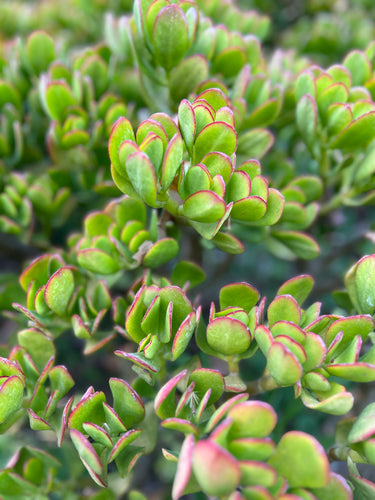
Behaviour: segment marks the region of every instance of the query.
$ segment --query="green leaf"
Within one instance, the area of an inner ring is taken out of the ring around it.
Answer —
[[[295,90],[295,95],[298,102],[304,95],[309,94],[313,99],[316,95],[316,87],[315,80],[313,74],[309,71],[303,71],[298,77],[296,81]]]
[[[13,104],[14,107],[18,109],[21,105],[21,99],[17,89],[12,85],[6,81],[0,79],[0,110],[7,104]]]
[[[249,330],[245,324],[238,320],[227,317],[220,317],[211,321],[207,327],[207,341],[210,347],[221,354],[228,356],[245,352],[250,345],[251,339],[251,335]]]
[[[109,383],[113,397],[114,404],[113,405],[115,411],[125,425],[128,428],[133,426],[142,421],[145,415],[145,409],[142,401],[134,389],[124,380],[117,378],[110,378]]]
[[[160,266],[173,259],[178,254],[179,248],[177,241],[172,238],[165,238],[158,241],[154,244],[150,248],[145,255],[143,259],[142,264],[144,267],[153,268]]]
[[[191,475],[192,469],[192,464],[194,445],[195,444],[194,435],[191,433],[186,436],[186,437],[182,445],[178,461],[177,470],[174,479],[172,490],[172,500],[178,500],[182,496],[185,489],[188,484]]]
[[[290,250],[298,257],[309,260],[317,257],[320,253],[320,249],[318,245],[313,238],[301,232],[285,230],[281,231],[282,230],[272,232],[272,236],[278,240]]]
[[[172,70],[169,77],[169,86],[171,98],[175,101],[178,102],[193,91],[197,85],[207,79],[208,75],[208,63],[206,58],[202,54],[197,54],[183,59],[179,64],[179,65]]]
[[[301,311],[299,306],[296,300],[290,295],[282,295],[276,297],[271,303],[269,307],[267,312],[268,320],[270,327],[278,321],[289,321],[299,326],[301,319]]]
[[[375,308],[375,290],[374,286],[375,280],[375,255],[369,255],[371,256],[366,256],[359,260],[347,273],[345,277],[345,283],[351,300],[354,306],[359,313],[364,314],[373,313]]]
[[[67,267],[64,267],[55,272],[48,281],[45,288],[44,295],[45,300],[49,308],[59,316],[63,316],[67,314],[67,309],[75,287],[73,273],[71,269]]]
[[[80,401],[75,407],[70,414],[68,422],[69,429],[74,429],[80,432],[84,432],[83,423],[90,422],[101,426],[104,421],[104,415],[103,404],[105,401],[105,396],[103,392],[95,392],[91,387],[84,395]]]
[[[148,156],[141,152],[135,152],[130,154],[126,161],[126,171],[133,186],[138,195],[140,196],[143,201],[152,207],[156,206],[157,187],[155,174],[153,166]]]
[[[237,138],[235,130],[231,126],[224,122],[214,122],[205,126],[198,135],[195,141],[193,156],[194,160],[194,163],[199,163],[205,155],[212,151],[216,151],[221,152],[230,156],[235,152],[237,144]]]
[[[159,418],[163,419],[170,418],[175,416],[176,407],[175,397],[175,393],[178,383],[184,378],[188,371],[185,369],[168,381],[159,391],[155,398],[154,403],[155,412]]]
[[[240,134],[238,140],[238,149],[237,153],[244,156],[257,159],[261,159],[269,150],[272,146],[274,142],[274,138],[272,134],[268,130],[260,128],[256,128]]]
[[[326,486],[330,478],[330,469],[328,460],[320,443],[313,437],[303,432],[297,431],[286,432],[281,439],[278,445],[275,453],[269,462],[288,482],[290,487],[295,487],[318,488]]]
[[[196,131],[196,122],[194,110],[191,104],[185,99],[181,101],[178,109],[178,113],[179,127],[187,149],[190,155],[192,155],[193,146],[193,142],[195,137]]]
[[[46,91],[46,99],[47,111],[51,118],[58,121],[63,122],[66,117],[67,112],[67,108],[76,104],[72,91],[64,81],[54,81],[47,86]]]
[[[369,79],[371,75],[372,67],[370,62],[366,54],[358,50],[353,50],[346,56],[342,64],[350,71],[352,79],[352,86],[358,86],[362,85]]]
[[[5,423],[10,416],[15,412],[21,408],[23,401],[24,385],[21,379],[17,375],[7,377],[0,387],[0,424]]]
[[[221,310],[231,306],[236,306],[241,308],[248,312],[255,306],[259,299],[260,295],[258,291],[253,287],[247,283],[243,282],[233,283],[225,286],[221,288],[219,297],[220,301],[220,306]]]
[[[316,135],[317,123],[317,106],[315,100],[309,95],[304,95],[299,101],[296,108],[296,120],[297,126],[300,132],[303,139],[307,145],[311,147],[314,141]]]
[[[301,364],[294,353],[287,347],[283,344],[278,342],[273,342],[267,352],[267,367],[272,377],[278,385],[283,386],[294,385],[301,379],[303,372]]]
[[[242,68],[246,62],[246,53],[244,49],[240,47],[227,47],[218,53],[214,58],[212,62],[212,67],[211,71],[215,74],[216,73],[220,73],[225,78],[230,78],[236,76]]]
[[[220,220],[224,216],[226,209],[226,204],[220,197],[211,191],[205,190],[193,194],[186,199],[183,208],[183,214],[189,219],[193,221],[208,223],[213,223]]]
[[[311,276],[307,275],[300,275],[285,282],[277,291],[277,295],[290,295],[296,299],[297,303],[301,306],[310,293],[312,289],[314,284],[314,280]]]
[[[202,283],[205,279],[205,273],[196,263],[188,261],[179,261],[174,268],[171,274],[171,280],[172,284],[177,286],[183,289],[188,283],[188,290]]]
[[[173,137],[169,143],[165,152],[162,166],[161,179],[162,186],[164,190],[168,190],[182,165],[183,157],[183,142],[181,136],[177,132]]]
[[[359,416],[358,416],[351,429],[348,436],[348,443],[354,443],[364,441],[369,438],[375,434],[375,403],[371,403],[364,408]]]
[[[367,145],[375,136],[375,111],[372,111],[361,116],[349,124],[337,137],[331,144],[331,148],[340,148],[349,151],[355,151]]]
[[[193,381],[195,384],[194,388],[194,392],[198,397],[201,401],[209,389],[211,389],[211,393],[209,398],[207,402],[207,406],[213,404],[221,397],[224,392],[224,379],[220,372],[217,370],[205,368],[198,368],[192,372],[190,376],[188,382],[189,386]]]
[[[267,211],[267,204],[261,197],[257,196],[250,196],[234,202],[231,212],[231,217],[236,220],[247,222],[255,222],[261,220],[265,215]]]
[[[276,426],[277,420],[277,416],[275,410],[267,403],[260,401],[241,401],[231,407],[228,412],[228,417],[232,419],[233,423],[230,430],[230,439],[255,438],[264,438],[270,434]]]
[[[344,386],[331,382],[331,389],[323,391],[315,391],[315,396],[302,388],[301,399],[306,407],[326,413],[334,415],[343,415],[352,409],[354,401],[353,395],[347,392]]]
[[[31,328],[20,331],[17,336],[18,342],[20,346],[25,348],[35,364],[38,370],[41,372],[51,357],[55,357],[55,349],[53,341],[41,332],[34,328]]]
[[[235,255],[236,254],[240,254],[244,252],[245,248],[243,244],[234,236],[228,233],[218,232],[211,241],[220,249],[227,253]]]
[[[204,493],[211,496],[219,497],[228,495],[236,488],[240,481],[241,476],[241,472],[238,464],[232,455],[227,451],[211,440],[203,440],[197,442],[194,449],[193,460],[193,471],[198,482]]]
[[[28,38],[26,44],[26,51],[29,63],[30,63],[34,71],[39,75],[41,72],[46,71],[50,63],[54,60],[55,56],[55,51],[53,39],[49,35],[43,31],[34,31]]]
[[[120,267],[118,262],[105,252],[102,250],[93,248],[89,248],[78,252],[77,257],[79,265],[88,270],[95,273],[105,275],[112,274],[119,271]]]
[[[117,120],[112,129],[109,139],[108,147],[110,160],[112,164],[114,169],[120,173],[123,168],[119,159],[119,154],[121,145],[125,141],[135,141],[133,129],[129,120],[124,117],[122,117]]]
[[[188,26],[186,17],[182,10],[176,5],[172,4],[161,9],[157,16],[153,26],[152,37],[152,43],[155,54],[155,58],[159,65],[168,71],[175,67],[181,61],[184,56],[188,46]]]
[[[185,319],[181,324],[176,333],[173,342],[172,348],[172,352],[173,360],[175,360],[184,352],[187,347],[194,332],[196,327],[196,316],[195,312],[191,312]]]
[[[103,467],[98,455],[94,448],[86,437],[82,433],[75,429],[71,429],[70,434],[72,441],[78,452],[84,464],[89,466],[96,474],[100,475],[103,471]]]
[[[241,471],[241,484],[245,486],[250,486],[254,485],[266,487],[272,487],[276,482],[278,477],[275,469],[268,464],[253,460],[244,460],[239,463]]]

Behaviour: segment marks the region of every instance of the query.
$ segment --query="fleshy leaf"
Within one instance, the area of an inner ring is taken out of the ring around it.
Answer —
[[[303,432],[297,431],[286,432],[281,439],[274,454],[269,463],[274,466],[279,473],[287,479],[290,487],[295,487],[318,488],[326,486],[330,478],[330,469],[328,460],[320,443],[313,437]]]
[[[227,451],[214,442],[209,440],[204,440],[196,443],[193,456],[193,470],[196,478],[203,491],[208,495],[218,497],[229,494],[236,488],[240,481],[241,474],[239,466],[233,456]]]
[[[217,318],[210,322],[207,328],[207,341],[210,347],[222,354],[228,356],[235,354],[239,354],[246,351],[250,345],[251,339],[251,335],[249,330],[245,324],[240,321],[233,318],[225,317]]]

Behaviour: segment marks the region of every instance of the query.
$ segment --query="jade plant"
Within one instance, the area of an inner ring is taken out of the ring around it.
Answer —
[[[292,2],[290,11],[275,2],[216,0],[126,0],[47,2],[24,3],[4,1],[0,7],[0,245],[3,263],[0,286],[3,338],[0,351],[0,495],[1,499],[77,499],[218,498],[222,500],[358,500],[375,498],[375,404],[370,386],[375,380],[375,258],[372,207],[375,202],[375,40],[366,0],[353,0],[352,11],[342,13],[339,0]]]

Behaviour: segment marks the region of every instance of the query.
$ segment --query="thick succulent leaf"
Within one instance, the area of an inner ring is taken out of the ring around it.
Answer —
[[[203,190],[189,196],[186,200],[183,206],[183,213],[187,218],[197,222],[208,223],[213,223],[220,220],[224,216],[226,209],[226,205],[223,199],[211,191]]]
[[[134,440],[138,438],[142,431],[138,429],[131,429],[126,432],[120,437],[115,445],[112,450],[108,458],[109,463],[118,457],[124,449],[128,447]]]
[[[109,139],[108,147],[110,160],[113,166],[116,171],[121,171],[121,166],[119,158],[120,147],[124,141],[135,141],[134,131],[129,120],[124,117],[122,117],[117,120],[112,129]]]
[[[231,306],[236,306],[241,308],[248,312],[255,306],[259,299],[260,295],[258,291],[253,287],[247,283],[243,282],[233,283],[225,286],[221,288],[219,297],[221,310]]]
[[[279,295],[273,300],[269,306],[267,313],[268,321],[271,328],[273,324],[279,321],[289,321],[299,326],[301,319],[301,310],[296,300],[290,295]]]
[[[168,190],[182,165],[183,155],[183,142],[180,134],[175,134],[169,143],[165,152],[162,168],[161,178],[161,182],[164,190]]]
[[[314,280],[311,276],[307,275],[300,275],[285,282],[278,290],[277,295],[290,295],[296,299],[297,303],[301,306],[304,301],[310,293],[312,289],[314,284]]]
[[[143,258],[143,266],[151,269],[160,266],[173,259],[178,254],[179,248],[178,244],[176,240],[172,238],[165,238],[156,242],[147,252]]]
[[[141,152],[135,152],[130,154],[126,161],[126,172],[131,182],[134,189],[143,201],[152,207],[156,207],[156,200],[157,188],[154,168],[148,156]]]
[[[348,443],[355,443],[366,440],[375,434],[375,403],[371,403],[365,407],[354,423],[349,433],[348,438]]]
[[[271,457],[274,452],[276,447],[274,442],[270,438],[266,437],[267,438],[239,438],[231,440],[228,446],[228,450],[239,460],[246,460],[267,461]]]
[[[252,222],[261,220],[265,215],[267,211],[267,204],[261,197],[257,196],[251,196],[234,202],[233,207],[231,213],[231,217],[236,220],[253,223]]]
[[[21,408],[23,400],[24,386],[23,382],[17,375],[12,375],[5,379],[0,387],[0,424],[4,423],[13,413]]]
[[[105,400],[105,396],[103,392],[93,392],[92,387],[82,398],[69,415],[68,425],[70,429],[74,429],[80,432],[84,432],[83,423],[88,422],[94,423],[98,425],[102,424],[104,420],[103,403]]]
[[[375,112],[370,112],[361,116],[349,124],[338,136],[331,144],[331,148],[340,148],[349,151],[354,151],[365,146],[367,144],[375,137]]]
[[[306,234],[300,232],[289,230],[280,230],[272,232],[272,236],[278,240],[290,250],[298,257],[305,259],[313,259],[317,257],[320,253],[320,249],[318,245],[315,240]]]
[[[260,220],[254,221],[254,225],[262,226],[267,226],[272,225],[277,223],[282,215],[285,203],[283,195],[277,190],[273,188],[269,188],[269,195],[267,203],[267,210],[265,214]]]
[[[273,467],[267,464],[257,461],[249,460],[239,461],[239,465],[241,470],[241,485],[247,486],[258,485],[266,487],[272,487],[276,483],[278,475],[276,471]]]
[[[285,433],[277,446],[275,454],[271,458],[269,463],[274,466],[279,473],[287,479],[290,487],[295,487],[318,488],[326,486],[330,478],[330,469],[328,460],[320,443],[313,437],[303,432],[297,431],[292,431]]]
[[[59,316],[63,316],[66,315],[68,306],[75,287],[73,273],[71,269],[66,267],[60,269],[53,274],[47,283],[44,292],[45,301],[49,308]]]
[[[215,122],[209,124],[203,128],[196,138],[194,147],[193,158],[194,163],[199,163],[205,155],[212,151],[216,151],[221,152],[230,156],[235,152],[237,144],[237,137],[234,128],[224,122]]]
[[[188,345],[192,336],[193,336],[197,323],[196,314],[193,310],[185,319],[181,324],[176,333],[173,341],[172,350],[173,360],[175,360],[184,352]]]
[[[374,322],[370,315],[360,315],[358,316],[352,316],[345,318],[339,319],[330,325],[326,333],[325,340],[327,345],[330,345],[334,340],[337,334],[342,331],[343,333],[343,337],[340,343],[340,350],[342,350],[350,344],[357,335],[360,335],[364,341],[365,340],[374,327]]]
[[[246,156],[246,158],[251,157],[249,158],[261,159],[269,150],[272,146],[274,142],[274,137],[268,130],[260,128],[256,128],[240,134],[238,140],[238,154]]]
[[[203,491],[208,495],[218,497],[231,493],[238,485],[240,481],[241,475],[240,467],[232,455],[227,451],[214,442],[209,440],[203,440],[197,442],[194,449],[193,458],[193,471],[198,482]]]
[[[205,273],[198,265],[193,262],[187,261],[179,261],[174,268],[171,274],[171,280],[173,284],[181,288],[183,288],[188,284],[189,289],[194,287],[203,282],[205,278]]]
[[[361,362],[357,362],[355,363],[344,363],[336,364],[338,363],[331,364],[326,367],[327,371],[330,375],[336,376],[348,380],[365,383],[366,382],[373,382],[375,379],[375,365],[370,364]]]
[[[104,251],[100,249],[90,248],[77,252],[78,263],[84,268],[95,273],[105,275],[112,274],[119,271],[120,267],[118,262]]]
[[[182,59],[188,47],[188,26],[186,17],[182,10],[177,5],[171,4],[161,9],[156,18],[153,26],[152,35],[152,43],[155,54],[156,61],[164,68],[169,71],[176,66]]]
[[[28,61],[36,73],[39,74],[43,71],[46,71],[50,63],[54,60],[55,56],[55,50],[54,43],[52,39],[48,34],[43,31],[34,31],[28,38],[26,44],[26,52],[28,59]]]
[[[101,427],[95,424],[88,422],[87,422],[83,424],[83,427],[86,433],[97,443],[101,444],[106,447],[110,449],[112,449],[113,445],[113,443],[108,433]]]
[[[271,375],[277,384],[283,386],[293,385],[299,381],[302,376],[303,370],[300,362],[293,352],[283,344],[275,341],[268,350],[267,355],[267,367]]]
[[[264,438],[270,434],[276,425],[277,419],[276,411],[267,403],[259,401],[240,401],[229,409],[227,416],[234,421],[230,430],[230,439],[253,438]]]
[[[319,392],[320,391],[315,391],[316,396],[309,392],[302,389],[301,397],[303,404],[309,408],[333,415],[344,415],[353,408],[354,399],[352,394],[347,392],[344,386],[331,382],[331,389]]]
[[[54,357],[56,353],[53,341],[37,329],[32,328],[20,331],[17,335],[18,343],[20,346],[25,348],[35,364],[38,370],[41,372],[51,357]]]
[[[329,483],[325,487],[321,488],[312,488],[311,490],[314,495],[320,500],[330,500],[334,499],[341,500],[352,500],[353,496],[352,490],[349,485],[343,477],[331,471]]]
[[[194,392],[201,401],[209,388],[211,391],[207,404],[208,406],[215,403],[222,395],[224,391],[224,381],[223,377],[219,371],[217,370],[205,368],[198,368],[192,372],[189,378],[188,384],[194,383]]]
[[[172,417],[163,421],[161,425],[165,428],[174,430],[186,434],[184,435],[193,434],[194,436],[198,436],[199,432],[197,427],[191,422],[189,420]]]
[[[193,146],[193,142],[195,137],[196,131],[196,123],[195,114],[192,105],[185,99],[183,99],[180,104],[178,110],[178,115],[179,127],[187,149],[190,155],[192,155]]]
[[[192,469],[194,446],[195,442],[194,440],[194,436],[192,433],[187,435],[182,445],[178,461],[177,469],[174,480],[172,490],[172,500],[178,500],[182,496],[185,489],[188,484],[191,475]]]
[[[64,81],[54,81],[47,86],[45,98],[47,107],[47,111],[51,118],[58,121],[63,122],[66,116],[67,108],[76,104],[72,91]]]
[[[312,146],[316,136],[317,122],[317,107],[316,103],[314,99],[311,95],[307,94],[302,97],[298,102],[296,109],[296,120],[297,126],[300,132],[303,139],[308,146]]]
[[[103,473],[103,467],[98,455],[92,445],[86,437],[76,429],[71,429],[70,434],[72,440],[84,464],[88,464],[91,469],[97,474],[99,475]]]
[[[206,58],[200,54],[195,54],[195,55],[185,58],[171,71],[169,81],[170,94],[173,99],[178,102],[193,91],[197,85],[207,79],[208,75],[208,63]]]
[[[177,385],[185,376],[187,374],[187,370],[184,370],[178,374],[167,382],[159,391],[155,398],[154,405],[155,409],[155,413],[162,419],[174,417],[176,409],[175,397],[175,393]]]
[[[373,285],[375,277],[375,255],[369,255],[371,256],[366,256],[359,260],[347,273],[345,277],[345,283],[351,300],[354,306],[360,314],[373,314],[375,307],[375,289]]]
[[[207,327],[207,341],[210,347],[221,354],[228,356],[245,352],[249,348],[251,340],[251,334],[247,326],[237,319],[226,317],[222,317],[212,320]]]
[[[245,249],[244,245],[234,236],[228,233],[218,232],[211,241],[220,249],[227,253],[234,255],[244,253]]]
[[[109,383],[114,400],[113,406],[115,411],[124,423],[126,427],[131,427],[143,420],[145,413],[145,409],[142,401],[134,389],[124,380],[117,378],[110,378]]]

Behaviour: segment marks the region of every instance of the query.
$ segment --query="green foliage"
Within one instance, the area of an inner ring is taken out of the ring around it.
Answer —
[[[2,264],[0,299],[5,334],[0,350],[0,432],[5,444],[1,455],[0,496],[5,500],[29,498],[83,499],[146,498],[214,497],[223,500],[356,500],[374,497],[375,488],[362,465],[375,466],[375,404],[366,384],[375,382],[375,262],[372,214],[375,197],[375,41],[368,10],[373,13],[372,2],[357,0],[344,13],[345,2],[330,0],[289,1],[290,10],[271,0],[247,2],[244,10],[230,0],[133,0],[45,2],[5,2],[0,7],[0,220]],[[318,427],[321,420],[337,427],[334,437]],[[347,462],[340,475],[330,461]]]

